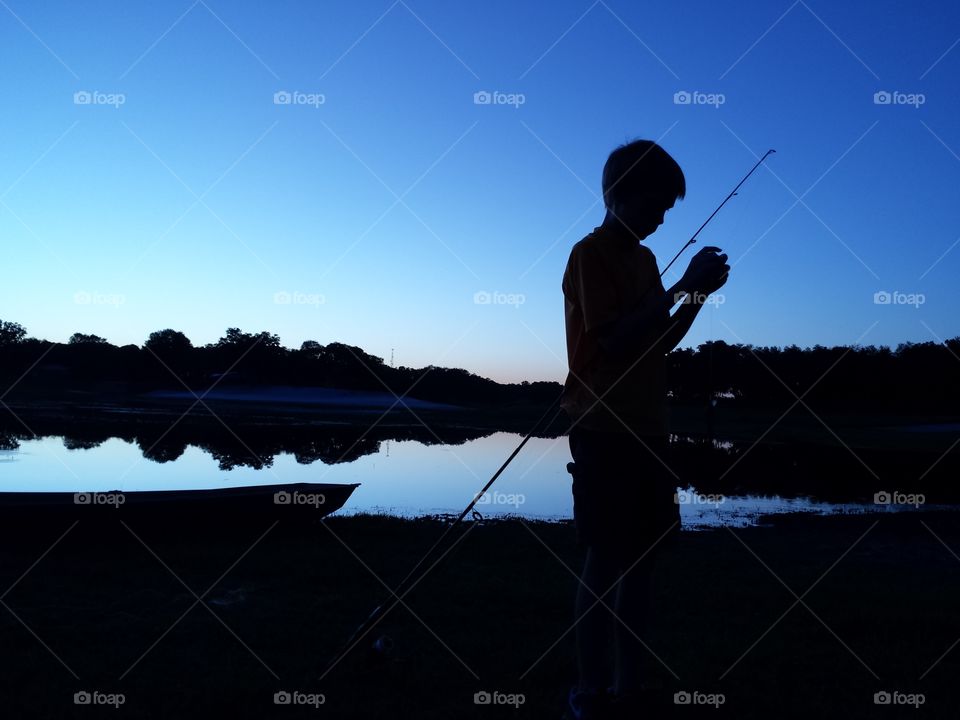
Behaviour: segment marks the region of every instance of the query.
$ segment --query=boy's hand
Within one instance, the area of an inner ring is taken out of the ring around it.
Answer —
[[[707,294],[714,292],[726,283],[730,267],[726,262],[728,255],[722,254],[720,248],[712,246],[705,246],[691,259],[690,263],[679,284],[685,290],[692,293],[697,292]]]
[[[719,275],[714,278],[712,282],[710,282],[700,290],[703,294],[708,295],[715,292],[725,285],[728,279],[729,267],[730,266],[724,265],[722,270]]]

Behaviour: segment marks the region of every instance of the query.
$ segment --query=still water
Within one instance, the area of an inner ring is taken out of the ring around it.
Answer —
[[[210,452],[189,444],[176,460],[160,463],[146,458],[137,444],[115,437],[89,448],[68,448],[63,438],[54,436],[20,441],[17,449],[0,450],[0,491],[29,491],[94,492],[210,488],[283,483],[360,483],[340,514],[375,512],[408,517],[461,512],[519,442],[520,435],[501,432],[454,445],[427,445],[415,440],[387,440],[376,449],[349,462],[326,464],[320,460],[302,465],[291,453],[279,452],[267,468],[239,467],[224,471]],[[553,520],[572,517],[571,479],[564,466],[570,459],[567,438],[532,438],[477,507],[483,516],[519,515],[527,518]],[[712,497],[698,495],[693,488],[679,488],[682,523],[687,530],[726,526],[739,527],[755,524],[761,515],[800,512],[820,514],[889,511],[896,508],[868,504],[819,502],[811,498],[749,495]]]

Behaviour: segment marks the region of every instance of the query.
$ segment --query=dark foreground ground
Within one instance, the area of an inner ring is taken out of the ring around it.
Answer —
[[[322,666],[387,592],[380,580],[393,587],[444,527],[437,521],[406,521],[379,517],[331,518],[323,523],[238,528],[215,536],[190,527],[155,528],[70,526],[2,532],[0,716],[7,718],[124,717],[149,718],[227,717],[234,718],[560,718],[573,674],[572,599],[581,557],[570,525],[515,522],[469,524],[457,549],[420,584],[373,635],[388,632],[395,642],[393,653],[377,663],[366,656],[367,641],[320,681]],[[659,622],[650,637],[649,673],[667,704],[655,717],[817,718],[957,717],[960,712],[960,531],[955,514],[782,517],[772,527],[687,533],[661,557],[656,604]],[[475,692],[523,694],[519,708],[474,704]],[[723,706],[673,704],[675,692],[723,694]],[[874,704],[877,692],[924,695],[921,707]],[[323,693],[320,707],[274,704],[277,692],[302,693],[297,703]],[[86,691],[96,704],[124,698],[121,707],[74,705],[74,693]]]

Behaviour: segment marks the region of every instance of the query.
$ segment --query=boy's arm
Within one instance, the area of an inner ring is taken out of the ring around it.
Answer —
[[[679,282],[650,305],[638,307],[620,318],[597,329],[599,343],[606,353],[616,356],[639,355],[647,352],[651,344],[665,342],[671,327],[670,311],[678,301],[678,294],[682,295],[687,291],[679,289]]]
[[[690,329],[704,303],[695,301],[695,296],[687,294],[680,306],[671,317],[668,329],[659,345],[663,354],[668,354],[677,347]]]
[[[648,307],[638,308],[600,328],[599,342],[604,351],[613,355],[638,357],[647,353],[653,345],[661,346],[663,355],[673,350],[687,333],[700,310],[702,303],[693,301],[703,299],[692,295],[705,296],[717,290],[726,283],[729,266],[725,264],[727,256],[715,254],[720,248],[709,246],[704,248],[692,259],[689,267],[679,281]],[[669,315],[670,310],[681,300],[685,303],[673,316]]]

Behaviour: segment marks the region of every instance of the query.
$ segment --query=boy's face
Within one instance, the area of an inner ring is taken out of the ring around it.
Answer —
[[[655,232],[662,223],[666,212],[674,206],[674,198],[662,195],[645,193],[631,196],[628,200],[615,203],[611,208],[616,220],[626,227],[630,234],[640,240],[644,239]]]

